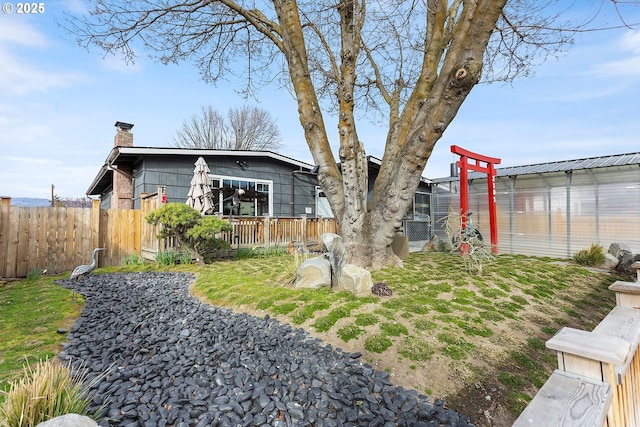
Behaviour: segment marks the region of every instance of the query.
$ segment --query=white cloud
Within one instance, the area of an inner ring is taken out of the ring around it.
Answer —
[[[132,74],[142,72],[143,66],[142,68],[141,60],[137,59],[135,63],[127,63],[121,56],[117,55],[106,55],[102,61],[102,65],[108,70],[116,71],[125,74]]]
[[[38,63],[36,59],[28,59],[31,54],[50,49],[55,45],[45,34],[36,27],[22,20],[14,19],[9,19],[5,16],[0,16],[0,62],[3,71],[0,75],[0,93],[6,96],[22,96],[32,93],[45,92],[53,88],[68,87],[84,80],[88,77],[83,72],[60,70],[60,64]]]
[[[16,167],[15,163],[25,164],[25,166],[38,165],[45,165],[53,163],[51,159],[47,158],[27,157],[5,156],[0,156],[0,160],[7,162],[13,162],[15,167]]]
[[[634,79],[640,76],[640,33],[633,31],[627,31],[620,37],[616,43],[616,50],[620,51],[625,56],[620,59],[606,61],[595,65],[591,69],[589,74],[603,78],[613,78]]]
[[[0,92],[7,96],[21,96],[35,92],[45,92],[53,88],[68,87],[78,83],[84,81],[88,78],[84,73],[75,71],[56,71],[42,67],[24,60],[18,56],[7,50],[0,48],[0,62],[4,71],[0,74]]]
[[[84,15],[89,13],[89,10],[86,4],[83,0],[63,0],[62,2],[63,8],[75,15]]]
[[[621,47],[627,50],[631,51],[637,55],[640,55],[640,33],[636,31],[628,31],[620,38],[620,43]]]
[[[17,44],[24,46],[43,48],[49,45],[48,39],[34,28],[23,21],[16,19],[10,19],[0,16],[0,42],[5,43]]]

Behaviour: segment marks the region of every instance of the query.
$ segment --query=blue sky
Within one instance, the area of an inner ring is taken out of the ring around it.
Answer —
[[[50,198],[52,183],[58,196],[82,198],[113,146],[116,121],[133,122],[134,144],[140,146],[171,146],[172,137],[183,121],[209,104],[224,114],[230,106],[238,107],[248,102],[267,109],[277,121],[285,143],[280,153],[312,163],[297,117],[297,107],[288,93],[267,87],[258,93],[259,103],[245,100],[235,92],[243,83],[230,81],[216,86],[205,84],[191,63],[164,66],[142,55],[134,66],[127,66],[116,57],[104,58],[101,52],[81,49],[57,24],[65,11],[77,12],[86,7],[81,0],[46,1],[44,14],[37,15],[0,14],[0,196]],[[436,147],[424,173],[429,178],[448,176],[450,163],[457,159],[449,150],[455,144],[472,151],[503,159],[500,167],[640,151],[640,30],[621,29],[577,35],[575,46],[559,60],[552,59],[535,69],[535,76],[510,84],[481,85],[474,88],[454,121]],[[386,129],[360,121],[358,131],[369,155],[382,157]],[[640,6],[625,10],[627,22],[640,22]],[[608,13],[597,18],[604,24],[621,24],[610,7]],[[326,120],[332,141],[336,141],[335,119],[329,116]],[[579,3],[582,8],[593,7],[590,2]]]

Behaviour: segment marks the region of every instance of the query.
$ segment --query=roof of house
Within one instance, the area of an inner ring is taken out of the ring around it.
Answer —
[[[496,168],[496,176],[513,176],[548,173],[559,172],[566,172],[580,170],[603,168],[618,166],[636,165],[640,165],[640,152],[632,153],[602,156],[571,160],[567,160],[527,165]],[[444,177],[431,180],[435,183],[439,183],[455,181],[459,181],[459,177]],[[469,172],[468,177],[472,179],[484,178],[487,174],[476,172]]]
[[[382,164],[382,160],[379,158],[370,155],[366,157],[368,160],[370,165],[375,165],[378,170],[379,170]],[[433,181],[423,176],[420,177],[420,182],[427,184],[429,184]]]
[[[220,156],[218,157],[230,156],[247,158],[252,157],[258,157],[267,158],[286,163],[299,168],[313,170],[313,165],[270,151],[227,150],[203,149],[192,149],[169,147],[143,147],[117,146],[112,149],[103,165],[87,191],[86,195],[99,195],[111,185],[113,181],[113,172],[118,164],[125,164],[132,163],[141,158],[147,156],[198,156],[209,157]]]

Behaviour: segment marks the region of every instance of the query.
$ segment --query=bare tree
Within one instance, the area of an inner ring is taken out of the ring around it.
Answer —
[[[139,46],[166,63],[193,59],[206,80],[214,82],[235,73],[246,79],[249,94],[257,84],[277,81],[293,91],[298,104],[299,120],[315,163],[319,166],[319,179],[337,220],[352,263],[372,268],[400,262],[389,245],[408,208],[430,154],[473,87],[481,81],[508,80],[527,73],[530,68],[571,43],[571,32],[581,25],[563,19],[562,9],[569,10],[574,1],[534,0],[323,0],[192,0],[176,3],[165,0],[96,0],[92,14],[70,22],[81,45],[96,45],[110,53],[121,52],[132,61]],[[366,150],[357,133],[357,117],[370,116],[386,117],[388,132],[381,166],[369,200]],[[336,120],[340,147],[335,154],[330,144],[325,123],[327,117]],[[603,0],[601,6],[624,7],[623,1]]]
[[[210,106],[201,108],[200,113],[192,115],[190,119],[184,121],[174,137],[174,144],[179,147],[190,148],[249,150],[264,150],[277,151],[281,146],[282,139],[277,124],[268,111],[255,106],[245,106],[238,108],[229,108],[226,121],[221,114]]]

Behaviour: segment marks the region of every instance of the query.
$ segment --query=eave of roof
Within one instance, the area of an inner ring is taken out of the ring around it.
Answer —
[[[366,157],[370,163],[378,166],[378,169],[382,164],[382,160],[376,157],[370,155]],[[421,175],[420,180],[423,183],[429,184],[432,183],[432,180],[427,178]]]
[[[100,195],[105,186],[105,182],[113,172],[113,165],[118,163],[118,161],[121,157],[134,156],[148,156],[152,155],[165,156],[204,156],[208,157],[221,156],[252,157],[264,157],[290,164],[297,167],[310,170],[313,169],[313,165],[270,151],[228,150],[200,149],[193,149],[169,147],[141,147],[115,146],[110,152],[104,164],[93,181],[86,193],[88,195]]]
[[[170,147],[141,147],[135,146],[131,147],[121,146],[117,146],[112,149],[103,165],[87,191],[86,195],[100,195],[105,186],[107,181],[111,182],[111,177],[113,173],[112,165],[116,164],[121,156],[138,156],[159,155],[182,156],[229,156],[252,157],[265,157],[270,158],[302,168],[312,170],[314,166],[310,164],[270,151],[228,150],[202,149],[193,149]],[[382,163],[381,159],[368,155],[368,161],[380,167]],[[429,184],[430,180],[421,175],[421,182]]]
[[[231,150],[201,149],[194,149],[170,147],[137,147],[114,147],[112,153],[117,152],[116,157],[112,160],[114,161],[121,155],[160,155],[183,156],[229,156],[252,157],[267,157],[297,166],[303,168],[312,169],[313,165],[270,151]]]

